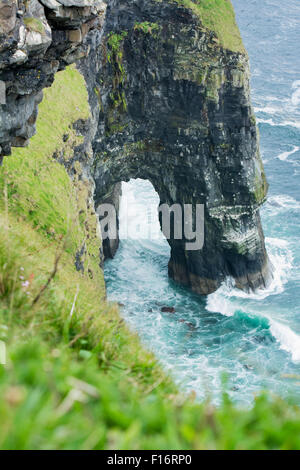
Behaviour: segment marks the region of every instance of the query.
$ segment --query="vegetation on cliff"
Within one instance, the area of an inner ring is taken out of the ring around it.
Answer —
[[[99,264],[100,243],[97,232],[97,220],[88,198],[89,182],[85,179],[79,160],[73,164],[75,169],[72,179],[53,155],[67,163],[74,159],[74,147],[84,139],[74,130],[73,123],[89,118],[86,89],[82,78],[75,68],[58,73],[52,87],[46,90],[38,118],[37,131],[28,148],[15,150],[12,156],[5,159],[0,174],[0,335],[7,345],[7,364],[0,366],[0,447],[6,449],[99,449],[108,448],[131,449],[231,449],[300,448],[300,410],[277,399],[271,401],[266,395],[256,398],[253,409],[246,411],[235,409],[224,392],[223,404],[217,409],[208,403],[196,404],[193,396],[184,399],[162,371],[151,353],[145,351],[136,336],[127,330],[115,305],[106,302],[103,274]],[[80,271],[74,267],[78,249],[84,245]]]
[[[200,19],[204,27],[212,31],[214,31],[220,43],[223,47],[233,51],[245,53],[245,49],[241,38],[239,29],[236,23],[234,10],[230,0],[167,0],[176,2],[180,5],[192,10]],[[165,1],[163,0],[155,0],[158,1]]]

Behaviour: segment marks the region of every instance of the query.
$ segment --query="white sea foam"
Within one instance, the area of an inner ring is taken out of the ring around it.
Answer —
[[[268,315],[264,315],[263,317],[255,312],[251,311],[248,315],[265,318],[268,320],[270,327],[270,331],[273,337],[278,341],[280,349],[282,349],[290,353],[294,362],[300,362],[300,336],[295,333],[291,328],[273,319]],[[206,308],[208,311],[222,314],[229,317],[234,315],[237,310],[245,310],[245,306],[240,306],[232,300],[230,300],[230,292],[227,284],[223,284],[217,292],[208,296]],[[249,299],[258,298],[250,294]],[[235,288],[233,293],[232,297],[236,296]]]
[[[291,328],[284,324],[278,322],[269,317],[267,317],[269,321],[270,325],[270,329],[272,336],[280,343],[280,348],[290,353],[294,362],[300,362],[300,336],[294,332]]]
[[[234,281],[229,279],[214,293],[208,296],[207,300],[206,309],[211,312],[216,312],[226,316],[233,316],[239,310],[245,310],[245,302],[241,303],[238,299],[261,300],[271,295],[279,294],[283,292],[284,286],[288,280],[293,261],[292,254],[288,247],[288,243],[285,240],[273,238],[267,238],[266,242],[268,249],[270,259],[274,267],[273,280],[268,288],[264,290],[260,289],[253,293],[248,294],[234,287]],[[294,362],[300,361],[300,336],[295,333],[290,327],[275,320],[268,315],[263,316],[269,321],[270,331],[274,338],[279,342],[280,348],[290,353]],[[251,308],[248,314],[262,317],[256,312]]]
[[[285,121],[281,123],[280,122],[279,126],[284,127],[293,127],[299,129],[300,129],[300,121]],[[274,124],[277,125],[279,124]]]
[[[284,121],[280,123],[274,122],[274,120],[272,119],[267,119],[257,118],[257,123],[266,124],[271,125],[269,126],[286,127],[293,127],[299,129],[300,129],[300,121]]]
[[[292,252],[289,248],[288,241],[276,238],[266,238],[266,244],[269,255],[269,257],[274,269],[273,274],[273,280],[269,287],[269,288],[265,290],[271,294],[278,294],[284,292],[284,286],[288,281],[292,269],[293,261],[293,256]]]
[[[300,147],[294,146],[292,150],[290,151],[284,152],[279,155],[278,154],[278,159],[282,160],[283,161],[287,161],[288,157],[292,155],[300,150]]]
[[[278,113],[282,108],[277,107],[268,105],[264,107],[254,107],[255,114],[256,113],[263,113],[272,115]]]
[[[292,94],[291,101],[293,106],[298,106],[300,103],[300,88],[299,88]]]
[[[232,300],[235,298],[239,298],[257,300],[261,300],[271,295],[276,295],[282,293],[287,282],[292,268],[293,258],[291,250],[288,247],[287,241],[275,238],[266,238],[266,244],[268,251],[270,260],[273,266],[273,278],[267,289],[258,289],[254,292],[248,293],[234,287],[234,279],[228,278],[216,292],[207,297],[206,309],[213,312],[218,312],[228,316],[233,315],[237,308],[236,304],[233,305]]]
[[[297,107],[300,103],[300,80],[295,80],[292,85],[292,89],[295,90],[292,95],[291,100],[292,105],[295,107]]]
[[[252,311],[248,315],[265,318],[268,320],[270,327],[270,331],[273,337],[278,341],[280,349],[282,349],[290,353],[294,362],[300,362],[300,336],[293,331],[290,327],[275,320],[268,315],[263,316]],[[207,302],[206,309],[211,312],[215,312],[229,317],[234,315],[236,311],[245,309],[245,306],[242,307],[230,300],[228,286],[229,285],[223,284],[218,291],[208,297]],[[258,297],[254,297],[251,293],[248,298],[252,299],[254,298],[258,299]],[[232,296],[233,297],[237,296],[235,291]]]
[[[264,299],[271,295],[278,295],[284,291],[284,286],[288,281],[293,262],[293,256],[291,251],[288,246],[288,242],[286,240],[275,238],[266,238],[266,244],[269,257],[273,267],[273,278],[267,289],[259,289],[253,293],[247,294],[244,292],[236,289],[235,295],[239,297],[260,300]]]
[[[300,104],[300,80],[298,80],[293,83],[292,88],[292,93],[290,98],[285,99],[272,97],[268,97],[268,103],[260,105],[254,107],[255,113],[260,114],[262,113],[268,115],[268,117],[264,117],[260,116],[256,118],[258,123],[268,124],[271,126],[279,126],[300,128],[300,123],[297,119],[293,119],[295,116],[295,112]],[[286,119],[283,121],[284,117],[287,118],[289,115],[290,119]],[[281,118],[281,123],[276,121]]]
[[[274,119],[268,119],[258,118],[256,119],[258,124],[269,124],[271,126],[275,126],[280,124],[276,124],[273,120]]]
[[[234,305],[230,298],[232,294],[233,286],[231,279],[229,279],[223,283],[221,287],[215,292],[207,297],[206,309],[211,312],[215,313],[219,313],[226,316],[233,316],[236,310],[236,305]]]
[[[277,96],[268,95],[264,97],[267,102],[272,103],[274,102],[287,103],[289,100],[290,99],[278,96]]]
[[[138,179],[122,183],[122,196],[120,208],[120,229],[119,233],[120,239],[125,239],[130,238],[136,240],[151,240],[161,242],[165,240],[160,228],[157,212],[157,207],[159,202],[159,198],[151,183],[143,180]]]
[[[300,202],[296,200],[292,197],[287,195],[276,195],[268,198],[267,203],[263,209],[268,215],[273,217],[277,215],[278,213],[289,210],[299,210],[300,208]]]

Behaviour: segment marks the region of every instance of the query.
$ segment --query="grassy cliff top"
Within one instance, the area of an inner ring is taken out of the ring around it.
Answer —
[[[241,37],[239,29],[236,22],[234,9],[230,0],[173,0],[178,4],[192,10],[200,19],[204,27],[215,32],[222,46],[227,49],[237,52],[245,53],[245,49]]]

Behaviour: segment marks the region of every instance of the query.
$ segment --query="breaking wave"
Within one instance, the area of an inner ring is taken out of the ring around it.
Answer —
[[[271,295],[278,295],[284,291],[284,287],[288,280],[292,265],[293,258],[286,241],[274,238],[267,238],[266,243],[269,249],[269,256],[274,268],[273,279],[269,287],[264,290],[260,289],[252,293],[246,293],[234,287],[234,281],[229,279],[214,293],[207,297],[206,309],[210,312],[219,313],[228,317],[233,316],[240,318],[248,317],[252,321],[260,322],[264,328],[268,328],[271,334],[278,342],[280,348],[290,353],[294,362],[300,362],[300,336],[293,331],[290,327],[275,320],[267,314],[262,315],[255,310],[249,309],[241,299],[260,301]],[[245,307],[249,310],[245,313]]]

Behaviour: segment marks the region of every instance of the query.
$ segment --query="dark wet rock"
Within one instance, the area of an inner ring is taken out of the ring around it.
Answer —
[[[190,322],[185,322],[187,326],[188,326],[190,330],[195,330],[196,328],[194,324]]]
[[[193,251],[186,251],[186,239],[178,240],[170,236],[171,255],[169,266],[170,277],[200,294],[208,294],[216,290],[227,276],[235,278],[237,287],[248,290],[266,286],[271,278],[271,269],[265,247],[259,212],[259,208],[266,198],[267,186],[259,151],[257,127],[250,99],[248,56],[243,52],[235,52],[222,48],[189,10],[179,9],[176,3],[139,0],[112,0],[108,7],[102,46],[103,54],[101,71],[90,78],[89,89],[96,93],[101,104],[98,129],[94,144],[94,174],[96,186],[96,203],[101,203],[107,194],[111,194],[116,183],[134,178],[149,179],[158,193],[162,204],[205,204],[204,248]],[[134,25],[144,21],[157,25],[150,33]]]
[[[174,307],[170,307],[166,306],[161,308],[161,312],[166,313],[175,313],[176,311]]]
[[[72,1],[40,0],[0,0],[0,82],[5,91],[5,103],[1,104],[0,123],[0,156],[9,155],[11,146],[25,146],[35,132],[35,123],[37,115],[37,108],[42,98],[42,89],[52,84],[55,73],[88,53],[88,46],[85,42],[86,36],[92,31],[102,29],[106,6],[102,1],[76,0]],[[16,7],[18,2],[18,12]]]
[[[195,330],[196,328],[196,327],[193,323],[189,322],[184,319],[179,319],[178,321],[181,323],[185,324],[190,330]]]
[[[84,273],[84,257],[86,253],[86,246],[84,242],[82,246],[76,253],[75,258],[75,266],[78,272],[79,271],[83,273]]]

